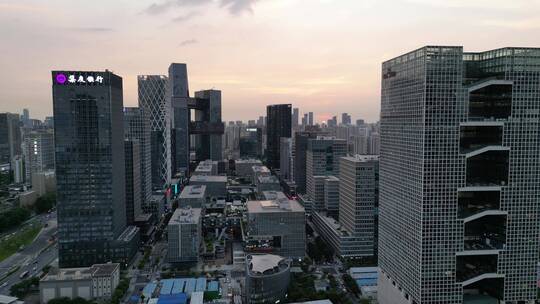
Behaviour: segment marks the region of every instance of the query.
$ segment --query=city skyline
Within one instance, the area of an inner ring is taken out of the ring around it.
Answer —
[[[50,70],[65,68],[76,70],[103,70],[107,68],[122,76],[125,86],[125,106],[137,106],[137,75],[162,74],[170,62],[186,62],[189,66],[193,91],[215,88],[223,91],[223,120],[253,119],[264,113],[266,104],[292,103],[301,113],[314,112],[316,122],[324,121],[339,113],[348,112],[354,119],[362,118],[371,123],[379,118],[380,80],[379,64],[407,50],[433,44],[466,45],[468,52],[510,46],[532,46],[540,44],[540,37],[534,34],[540,25],[537,17],[540,5],[533,1],[444,1],[404,0],[379,3],[372,1],[352,2],[320,1],[263,0],[258,1],[148,1],[107,3],[106,13],[99,1],[76,7],[65,5],[64,1],[42,4],[36,1],[0,2],[0,31],[5,42],[0,47],[1,63],[5,70],[0,79],[3,98],[0,103],[5,111],[16,112],[21,108],[29,108],[32,116],[41,119],[52,114],[52,95],[46,79]],[[32,90],[21,89],[32,82]],[[408,31],[415,35],[401,35]]]

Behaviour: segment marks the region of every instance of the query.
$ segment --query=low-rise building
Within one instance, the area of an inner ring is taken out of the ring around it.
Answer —
[[[189,207],[196,208],[201,208],[205,206],[206,200],[206,185],[187,185],[182,191],[179,196],[179,208]]]
[[[248,179],[252,180],[253,172],[252,167],[255,166],[263,166],[262,162],[260,160],[256,159],[241,159],[235,161],[235,165],[236,175],[239,177],[250,178]]]
[[[206,196],[215,197],[222,197],[226,196],[227,192],[227,176],[209,175],[210,176],[202,175],[195,175],[190,178],[189,185],[206,185]]]
[[[253,184],[257,184],[258,177],[261,176],[271,176],[271,172],[268,167],[264,166],[252,166],[252,182]]]
[[[109,263],[107,264],[95,264],[90,267],[78,268],[51,269],[47,275],[40,280],[39,288],[40,290],[40,303],[46,303],[53,299],[57,298],[66,297],[72,299],[79,297],[89,300],[94,299],[105,300],[110,299],[120,280],[120,264],[116,263]]]
[[[246,251],[251,252],[258,252],[273,253],[292,258],[303,258],[305,255],[306,240],[305,235],[305,212],[303,207],[295,200],[282,199],[278,200],[252,201],[247,202],[247,212],[248,220],[246,232]]]
[[[269,254],[253,254],[246,257],[246,294],[247,302],[251,304],[266,303],[280,303],[285,297],[290,280],[290,262],[282,257],[277,255]]]
[[[167,260],[169,263],[198,262],[200,247],[202,236],[202,225],[201,208],[180,208],[176,209],[169,222],[167,227],[168,237],[168,243]]]
[[[260,193],[264,191],[280,191],[281,189],[280,183],[277,177],[275,176],[258,176],[256,185],[257,187],[257,192]]]
[[[206,160],[205,161],[201,161],[196,168],[193,173],[193,175],[206,175],[204,176],[218,175],[218,161]]]

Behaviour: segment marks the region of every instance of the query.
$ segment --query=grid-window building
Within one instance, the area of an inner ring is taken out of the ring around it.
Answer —
[[[199,251],[202,238],[202,225],[201,208],[180,208],[176,209],[169,222],[167,227],[168,235],[168,252],[167,261],[170,263],[197,262],[199,258]]]
[[[297,201],[285,199],[270,200],[264,201],[248,201],[247,205],[248,213],[247,234],[246,251],[253,252],[273,253],[292,258],[303,258],[305,255],[306,244],[305,233],[305,210]]]
[[[32,174],[44,172],[50,170],[54,170],[54,134],[52,130],[43,129],[43,130],[30,131],[24,135],[24,156],[25,180],[30,183],[32,183]]]
[[[339,175],[339,159],[342,157],[347,155],[347,144],[346,140],[338,139],[331,137],[318,136],[317,138],[309,139],[308,142],[306,157],[306,194],[313,204],[311,209],[315,211],[324,210],[324,179],[328,176],[334,175],[335,176]]]
[[[18,114],[6,113],[0,113],[0,164],[10,164],[15,157],[16,156],[22,155],[21,144],[21,122]]]
[[[539,215],[538,202],[540,198],[539,166],[540,64],[540,48],[506,48],[476,53],[463,53],[463,47],[427,46],[385,62],[382,66],[382,82],[380,136],[380,154],[379,265],[382,272],[379,278],[379,303],[535,303],[537,291],[535,274],[537,262]]]
[[[122,78],[108,71],[97,72],[52,71],[53,101],[55,136],[59,256],[59,267],[80,267],[110,261],[116,261],[127,263],[135,252],[139,234],[136,227],[126,227],[125,173]]]
[[[136,219],[142,212],[141,196],[140,192],[141,178],[140,164],[141,160],[139,142],[136,140],[125,140],[124,144],[125,150],[125,172],[126,194],[125,198],[126,200],[126,219],[127,225],[134,225]]]
[[[150,120],[147,113],[141,108],[135,107],[124,107],[124,133],[125,139],[132,141],[138,141],[140,160],[140,200],[143,205],[149,203],[152,193],[152,180],[151,131]]]

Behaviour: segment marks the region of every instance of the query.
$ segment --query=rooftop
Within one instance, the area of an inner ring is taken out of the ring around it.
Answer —
[[[237,164],[261,164],[262,166],[262,162],[260,160],[256,159],[241,159],[234,162]]]
[[[76,268],[61,268],[63,269],[53,268],[43,279],[42,277],[41,281],[64,281],[68,280],[72,281],[77,280],[85,280],[90,279],[93,277],[97,277],[110,276],[121,266],[117,263],[108,263],[106,264],[95,264],[90,267]]]
[[[274,270],[277,266],[279,268],[286,260],[282,257],[277,255],[267,254],[256,254],[252,255],[248,255],[246,258],[249,264],[249,268],[251,272],[260,274],[264,274],[266,272]]]
[[[252,168],[253,172],[265,173],[269,173],[270,175],[270,170],[265,166],[253,166]]]
[[[352,156],[343,157],[341,158],[346,159],[350,161],[360,162],[377,161],[379,160],[379,156],[377,155],[356,155]]]
[[[207,175],[195,175],[190,178],[190,182],[222,182],[226,183],[227,181],[227,176]]]
[[[182,191],[179,197],[180,198],[204,198],[206,195],[206,186],[204,185],[187,185]]]
[[[252,201],[248,201],[247,205],[248,213],[266,213],[289,212],[305,212],[304,208],[296,200],[280,199],[274,200],[268,200]]]
[[[262,196],[267,200],[288,199],[286,195],[281,191],[262,191]]]
[[[275,176],[258,176],[258,182],[261,183],[275,183],[279,184],[279,181],[277,177]]]
[[[201,214],[201,209],[199,208],[186,208],[182,209],[178,208],[180,209],[176,209],[169,222],[169,225],[182,224],[197,224],[199,221]]]

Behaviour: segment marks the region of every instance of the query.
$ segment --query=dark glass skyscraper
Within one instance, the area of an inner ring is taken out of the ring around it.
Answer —
[[[280,168],[280,141],[281,137],[291,138],[292,104],[279,104],[277,105],[268,105],[267,108],[267,163],[270,168]]]
[[[90,72],[52,71],[55,138],[58,224],[59,260],[60,267],[74,267],[87,266],[112,260],[125,262],[133,255],[138,236],[137,229],[133,227],[126,228],[125,181],[122,78],[110,72]]]

